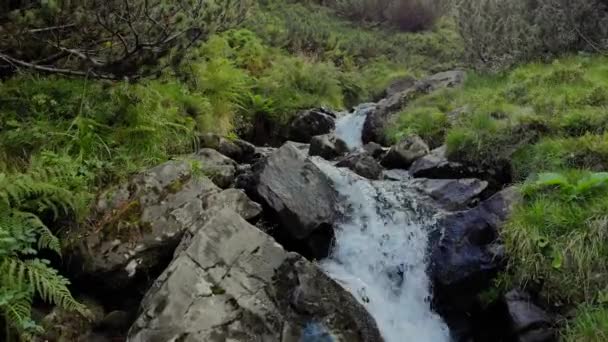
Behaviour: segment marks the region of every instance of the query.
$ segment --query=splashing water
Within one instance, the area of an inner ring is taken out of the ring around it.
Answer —
[[[353,112],[345,114],[336,121],[336,128],[335,132],[336,136],[344,141],[350,149],[356,149],[362,146],[362,130],[368,113],[374,109],[376,105],[373,103],[365,103],[367,104],[362,104],[356,107]]]
[[[360,177],[347,170],[335,168],[326,161],[315,159],[315,163],[332,179],[338,192],[343,198],[342,202],[343,222],[336,228],[336,243],[329,258],[322,263],[323,270],[350,291],[367,309],[374,318],[386,342],[402,342],[406,341],[427,342],[445,342],[450,341],[449,329],[439,316],[432,311],[430,304],[430,283],[426,273],[428,232],[425,228],[432,224],[432,218],[428,218],[416,208],[416,201],[408,194],[407,183],[402,181],[370,181]]]

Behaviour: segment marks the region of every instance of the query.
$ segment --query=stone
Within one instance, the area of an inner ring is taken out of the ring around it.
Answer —
[[[533,303],[531,297],[528,293],[518,290],[511,290],[503,298],[510,324],[512,336],[519,342],[544,342],[555,341],[555,334],[551,328],[553,321],[547,312]]]
[[[376,180],[380,179],[382,175],[383,169],[379,163],[370,155],[364,152],[353,152],[341,160],[335,165],[338,167],[344,167],[348,168],[353,171],[357,174],[361,176],[369,179]]]
[[[364,143],[375,142],[383,145],[387,145],[385,133],[388,123],[392,122],[394,115],[416,98],[421,96],[443,88],[459,87],[464,81],[465,75],[464,71],[455,70],[436,74],[414,83],[407,87],[408,83],[404,82],[401,87],[394,87],[399,92],[391,91],[387,91],[387,97],[378,102],[376,108],[369,113],[365,121],[362,132],[362,139]]]
[[[498,239],[500,227],[506,218],[518,199],[513,188],[507,188],[484,201],[474,208],[465,211],[450,213],[440,218],[437,224],[437,230],[430,235],[431,252],[431,264],[430,271],[439,301],[444,300],[450,301],[456,298],[466,298],[487,286],[492,278],[504,265],[504,248],[500,243]]]
[[[288,138],[293,141],[303,143],[309,143],[313,136],[327,134],[335,129],[335,123],[336,115],[330,111],[320,108],[322,109],[313,109],[301,112],[290,125]]]
[[[131,328],[127,338],[128,342],[162,342],[166,341],[217,342],[229,341],[240,342],[303,342],[312,325],[322,330],[337,341],[368,342],[381,342],[382,338],[373,319],[352,295],[313,264],[294,253],[288,253],[269,236],[248,223],[231,210],[225,209],[212,216],[193,231],[193,235],[186,248],[178,254],[148,292],[142,302],[139,317]]]
[[[202,170],[215,184],[224,189],[230,187],[235,179],[237,163],[214,149],[207,148],[203,148],[196,153],[193,158],[201,163]]]
[[[89,341],[88,338],[97,322],[103,319],[105,313],[103,306],[92,298],[78,298],[79,302],[85,306],[89,312],[90,316],[86,317],[75,311],[69,311],[56,306],[47,314],[43,318],[40,323],[44,329],[44,333],[40,337],[42,341],[64,341],[85,342]]]
[[[319,156],[325,159],[330,160],[338,157],[348,152],[349,149],[346,143],[341,139],[337,137],[334,133],[315,136],[311,139],[309,151],[309,156]]]
[[[419,178],[413,180],[412,183],[418,190],[434,199],[443,209],[451,211],[462,210],[469,208],[477,201],[488,186],[487,182],[476,179],[425,179]]]
[[[385,98],[388,98],[406,90],[411,87],[415,85],[416,79],[410,76],[405,76],[392,81],[389,85],[384,92]]]
[[[370,142],[363,146],[364,151],[365,151],[373,157],[377,159],[381,159],[385,154],[388,150],[387,150],[381,146],[381,145],[374,142]]]
[[[427,144],[417,135],[411,135],[409,136],[390,148],[388,152],[381,161],[382,165],[390,169],[408,169],[416,160],[425,156],[430,152]]]
[[[447,157],[447,147],[445,145],[433,150],[428,154],[414,162],[408,170],[413,177],[420,178],[452,179],[463,178],[474,178],[480,174],[480,171],[470,167],[467,167],[460,163],[449,161]]]
[[[90,220],[91,224],[84,229],[77,238],[79,242],[69,259],[72,263],[70,268],[77,279],[94,283],[96,287],[110,291],[128,288],[144,280],[169,261],[184,231],[202,216],[225,207],[232,208],[248,219],[253,219],[259,216],[262,210],[260,205],[250,200],[242,192],[232,189],[222,191],[207,177],[193,173],[191,163],[185,160],[167,162],[135,176],[130,181],[108,190],[100,196],[94,208],[94,213]]]
[[[337,195],[328,177],[307,157],[306,152],[297,144],[289,142],[268,157],[258,172],[256,191],[257,195],[276,215],[282,227],[291,238],[298,240],[304,239],[316,230],[324,226],[332,225],[336,217],[335,204]]]
[[[226,156],[240,163],[250,162],[255,154],[255,146],[241,139],[229,139],[214,133],[206,133],[199,135],[199,140],[198,138],[201,147],[214,149]]]

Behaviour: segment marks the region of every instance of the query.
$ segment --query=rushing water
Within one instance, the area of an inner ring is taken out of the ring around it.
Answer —
[[[336,122],[336,135],[344,141],[345,141],[349,148],[354,149],[358,148],[362,146],[362,131],[367,114],[376,107],[374,103],[367,103],[366,104],[362,104],[356,107],[353,112],[341,116]]]
[[[321,159],[315,159],[316,163],[332,181],[341,198],[340,207],[343,217],[336,230],[335,244],[330,256],[322,264],[323,269],[352,293],[367,309],[374,318],[386,342],[450,342],[449,329],[440,316],[432,311],[430,301],[430,282],[427,272],[427,261],[428,228],[433,224],[433,216],[417,208],[415,198],[408,187],[408,181],[371,181],[344,169],[335,168],[332,164]],[[336,134],[348,143],[350,148],[361,147],[361,130],[370,105],[364,105],[338,120]]]

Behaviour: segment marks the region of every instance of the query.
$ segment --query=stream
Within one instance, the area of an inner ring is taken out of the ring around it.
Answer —
[[[437,342],[450,341],[450,331],[440,316],[432,311],[430,281],[426,272],[428,264],[427,250],[429,230],[434,221],[433,216],[417,206],[416,198],[408,187],[408,180],[372,181],[357,175],[349,170],[335,167],[329,162],[315,157],[315,162],[333,182],[340,197],[340,208],[343,218],[336,228],[335,244],[329,257],[322,262],[322,267],[326,273],[339,282],[352,293],[374,318],[386,342]],[[351,149],[361,148],[361,133],[366,114],[374,107],[365,104],[357,107],[354,111],[339,118],[336,124],[336,135],[345,141]]]

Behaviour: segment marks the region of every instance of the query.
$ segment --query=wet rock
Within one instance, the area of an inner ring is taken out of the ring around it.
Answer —
[[[529,294],[518,290],[513,290],[504,295],[504,301],[511,328],[511,334],[515,341],[522,342],[545,342],[556,341],[554,332],[552,329],[552,319],[546,311],[534,304]]]
[[[456,70],[439,73],[419,81],[408,87],[404,87],[400,92],[387,91],[387,97],[379,101],[375,110],[370,112],[365,121],[362,133],[362,139],[364,143],[375,142],[384,145],[389,144],[384,133],[389,122],[393,119],[393,115],[399,111],[413,100],[420,96],[437,90],[442,88],[459,86],[464,82],[465,76],[465,72]]]
[[[460,163],[449,161],[447,157],[447,148],[445,145],[433,150],[428,154],[414,162],[409,170],[410,173],[413,177],[420,178],[455,179],[460,178],[474,178],[481,172],[473,168],[467,167]]]
[[[257,176],[256,194],[265,204],[273,210],[286,233],[292,238],[298,240],[303,240],[320,227],[333,224],[335,217],[335,208],[336,194],[330,181],[308,157],[298,144],[288,142],[266,159],[265,163],[261,166]]]
[[[390,169],[407,169],[417,160],[430,152],[427,144],[417,135],[411,135],[409,136],[390,148],[388,152],[381,161],[382,165]]]
[[[87,282],[88,286],[102,289],[106,291],[115,291],[133,286],[143,281],[167,264],[184,231],[200,217],[224,207],[231,207],[249,220],[259,216],[261,209],[260,205],[249,200],[245,194],[233,189],[222,191],[207,177],[193,173],[191,163],[185,160],[167,162],[135,176],[130,181],[109,190],[101,195],[94,209],[95,213],[91,219],[92,224],[84,229],[76,239],[80,241],[77,248],[70,254],[71,268],[76,278]]]
[[[330,132],[330,134],[319,135],[312,138],[310,145],[309,154],[312,156],[319,156],[325,159],[330,160],[338,157],[348,152],[349,149],[345,142],[334,134]]]
[[[364,151],[365,151],[373,157],[377,159],[381,159],[385,154],[388,150],[382,147],[381,145],[374,142],[371,142],[363,146]]]
[[[335,123],[336,115],[332,112],[322,108],[318,109],[314,109],[301,112],[291,124],[289,128],[289,140],[304,143],[309,143],[313,136],[327,134],[335,129]]]
[[[505,220],[518,198],[514,189],[510,188],[499,192],[476,207],[468,210],[449,214],[440,219],[437,225],[439,229],[431,235],[431,275],[434,282],[437,296],[439,301],[449,301],[459,298],[468,298],[487,286],[492,278],[504,265],[504,248],[497,240],[499,233],[500,226]]]
[[[412,184],[419,190],[434,199],[443,209],[452,211],[465,209],[473,205],[488,187],[488,183],[477,179],[457,179],[453,180],[445,179],[419,179],[414,180]]]
[[[142,303],[139,317],[130,330],[127,342],[182,341],[202,342],[223,341],[262,342],[266,341],[289,342],[298,342],[311,334],[311,329],[325,332],[335,340],[344,341],[383,341],[374,321],[360,304],[344,289],[314,265],[296,254],[287,252],[270,237],[248,223],[231,210],[223,210],[199,225],[186,248],[178,254],[146,295]]]
[[[382,175],[383,169],[379,163],[370,155],[364,152],[353,152],[341,160],[335,165],[338,167],[345,167],[350,169],[359,175],[366,178],[376,180],[380,179]]]
[[[193,158],[201,163],[202,170],[215,184],[224,189],[231,186],[236,176],[237,163],[233,160],[213,149],[208,148],[204,148],[199,151],[196,154]]]

